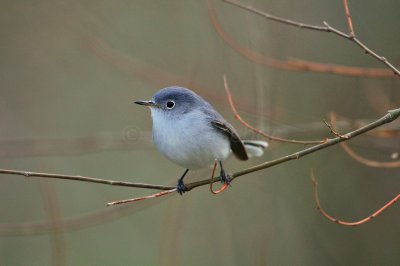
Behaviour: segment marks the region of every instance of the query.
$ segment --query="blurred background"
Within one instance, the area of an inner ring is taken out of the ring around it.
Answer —
[[[174,185],[184,170],[163,157],[152,144],[150,111],[135,105],[132,101],[149,99],[160,88],[172,85],[187,86],[203,96],[245,137],[258,137],[234,119],[224,91],[222,77],[226,74],[238,110],[244,119],[270,134],[293,139],[306,140],[324,139],[333,136],[322,121],[331,112],[336,112],[340,132],[346,132],[380,117],[400,104],[399,82],[381,63],[367,55],[351,42],[328,33],[305,30],[268,21],[249,12],[219,1],[103,1],[99,0],[63,1],[4,1],[0,2],[0,122],[0,168],[87,176],[124,181]],[[106,202],[152,194],[152,190],[115,187],[84,182],[4,175],[0,179],[0,265],[384,265],[396,265],[400,260],[400,208],[395,205],[373,220],[358,227],[344,227],[328,221],[316,209],[309,172],[312,167],[318,180],[321,203],[327,212],[339,219],[354,221],[368,216],[400,192],[399,168],[371,167],[354,160],[338,145],[297,160],[237,178],[229,189],[217,196],[212,195],[207,187],[198,188],[182,196],[173,195],[117,207],[105,207]],[[400,1],[349,1],[356,35],[373,49],[396,65],[400,62],[398,29]],[[342,1],[277,1],[243,0],[242,2],[276,15],[311,24],[322,25],[323,20],[347,33],[348,29]],[[349,146],[364,158],[381,162],[397,162],[399,149],[399,122],[350,141]],[[227,172],[233,172],[301,150],[308,146],[273,142],[264,156],[244,163],[232,158],[224,164]],[[310,71],[302,67],[288,69],[288,61],[305,60],[325,64],[357,67],[362,70],[359,76]],[[188,174],[187,182],[209,178],[210,168]],[[363,69],[380,68],[378,77],[365,76]]]

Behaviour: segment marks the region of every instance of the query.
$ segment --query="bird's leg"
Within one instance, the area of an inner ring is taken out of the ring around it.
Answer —
[[[181,195],[187,191],[187,188],[184,183],[183,180],[185,176],[189,170],[190,169],[186,169],[185,171],[179,180],[178,179],[177,186],[177,192]]]
[[[230,176],[226,174],[223,168],[222,163],[223,162],[219,161],[220,167],[221,171],[220,169],[220,174],[219,178],[223,184],[226,183],[229,185],[231,181],[231,180]]]

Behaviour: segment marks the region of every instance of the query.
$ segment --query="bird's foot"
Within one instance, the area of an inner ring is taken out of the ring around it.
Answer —
[[[184,183],[183,180],[179,179],[177,185],[177,192],[181,195],[187,191],[187,188]]]
[[[226,174],[224,170],[221,170],[219,178],[222,184],[226,184],[230,186],[231,186],[230,184],[232,180],[230,176],[227,174]]]

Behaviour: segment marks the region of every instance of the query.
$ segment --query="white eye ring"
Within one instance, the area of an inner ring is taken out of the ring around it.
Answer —
[[[175,102],[172,100],[168,100],[166,104],[167,109],[173,109],[175,106]]]

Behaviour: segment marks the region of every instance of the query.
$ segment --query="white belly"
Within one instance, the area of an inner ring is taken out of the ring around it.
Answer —
[[[197,169],[211,165],[215,159],[222,161],[226,159],[231,154],[230,143],[227,137],[214,130],[209,122],[199,116],[199,113],[193,112],[186,114],[179,119],[171,119],[159,111],[152,109],[153,129],[153,137],[155,144],[162,154],[164,154],[169,160],[187,169]]]

